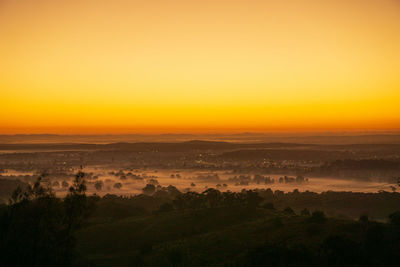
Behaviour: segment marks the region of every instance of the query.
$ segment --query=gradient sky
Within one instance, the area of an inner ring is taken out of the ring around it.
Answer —
[[[0,133],[89,133],[270,131],[355,130],[383,130],[400,128],[400,0],[294,0],[290,1],[222,0],[140,0],[87,1],[83,0],[0,0]]]

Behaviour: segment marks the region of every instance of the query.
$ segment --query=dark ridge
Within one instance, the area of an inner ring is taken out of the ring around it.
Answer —
[[[223,156],[240,157],[239,154],[247,154],[251,157],[263,157],[262,154],[268,155],[268,153],[279,153],[276,151],[286,151],[285,153],[301,154],[302,153],[307,157],[310,153],[321,153],[321,155],[334,152],[363,151],[383,151],[396,149],[400,150],[400,144],[360,144],[338,145],[325,145],[313,144],[291,143],[278,142],[266,143],[238,143],[219,141],[197,140],[189,140],[191,141],[177,142],[120,142],[104,144],[82,143],[6,143],[0,144],[0,151],[18,151],[22,150],[33,151],[52,151],[95,150],[136,151],[155,151],[164,152],[200,151],[213,150],[225,152],[234,151]],[[308,152],[300,152],[307,150]],[[263,152],[260,150],[266,150]]]
[[[225,152],[218,156],[222,159],[229,160],[240,160],[253,161],[265,159],[280,160],[315,160],[316,158],[320,160],[330,160],[343,158],[351,154],[345,151],[326,151],[316,150],[294,149],[248,149],[244,150],[240,150]]]

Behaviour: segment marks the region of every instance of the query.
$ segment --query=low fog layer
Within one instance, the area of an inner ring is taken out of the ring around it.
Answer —
[[[199,192],[203,192],[209,188],[213,188],[223,191],[228,191],[239,192],[243,190],[256,189],[265,189],[280,190],[286,192],[290,192],[296,189],[300,191],[310,191],[314,192],[335,191],[372,192],[378,192],[382,190],[391,191],[394,185],[386,182],[338,179],[326,177],[315,177],[309,178],[305,177],[299,181],[298,177],[287,175],[270,175],[266,176],[254,174],[237,174],[227,171],[220,171],[206,172],[199,170],[136,170],[132,169],[120,170],[97,167],[93,167],[82,170],[88,173],[87,179],[88,193],[95,193],[99,195],[109,194],[126,195],[143,194],[143,188],[148,184],[152,184],[156,186],[166,187],[172,185],[182,192],[192,191]],[[67,192],[73,178],[67,177],[48,176],[47,178],[51,184],[52,188],[58,195],[62,196]],[[22,174],[17,172],[10,171],[11,176],[2,176],[8,179],[18,179],[27,182],[32,182],[33,178],[30,175],[25,178],[26,173]]]

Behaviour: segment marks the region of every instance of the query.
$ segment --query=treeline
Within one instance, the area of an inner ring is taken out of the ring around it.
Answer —
[[[291,207],[296,213],[300,213],[303,209],[316,210],[322,210],[330,216],[351,219],[355,219],[362,215],[367,215],[372,219],[383,221],[388,220],[388,215],[398,210],[400,206],[400,193],[382,191],[378,193],[342,192],[326,191],[328,192],[317,193],[308,191],[302,192],[296,189],[291,192],[286,192],[279,190],[264,189],[244,190],[240,192],[222,191],[212,188],[210,188],[201,193],[191,191],[183,193],[173,186],[163,187],[159,185],[148,184],[143,189],[143,195],[127,196],[120,196],[113,194],[108,194],[102,197],[99,206],[103,202],[114,201],[116,205],[126,206],[126,205],[150,212],[153,212],[160,208],[167,210],[196,209],[218,207],[238,206],[261,207],[265,205],[271,205],[277,209],[282,210],[286,207]]]

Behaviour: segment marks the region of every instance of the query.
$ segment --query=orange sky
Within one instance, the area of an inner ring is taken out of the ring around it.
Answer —
[[[116,0],[110,1],[90,0],[1,0],[0,6],[0,133],[93,133],[241,131],[379,130],[400,128],[400,3],[396,0],[294,0],[290,1],[222,0],[152,0],[140,1]]]

